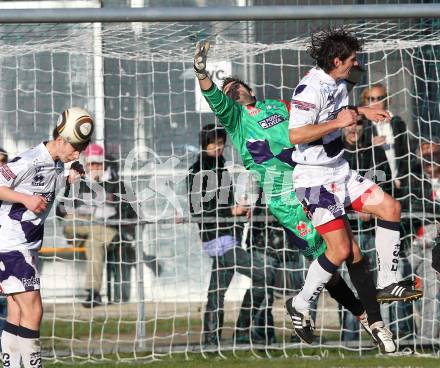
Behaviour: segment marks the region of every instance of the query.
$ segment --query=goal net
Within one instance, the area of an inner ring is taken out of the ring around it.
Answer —
[[[295,337],[284,309],[284,300],[299,291],[309,264],[298,251],[287,247],[284,234],[263,207],[250,222],[246,217],[223,216],[216,210],[210,217],[190,216],[186,183],[189,168],[200,157],[199,132],[204,125],[216,122],[202,98],[191,67],[196,40],[205,39],[211,41],[208,69],[218,84],[227,75],[239,76],[253,87],[258,97],[290,100],[293,88],[313,64],[306,51],[310,28],[303,22],[250,21],[226,22],[157,23],[0,25],[0,109],[1,127],[0,144],[12,157],[51,136],[59,112],[70,106],[82,106],[94,114],[97,126],[96,143],[105,149],[105,174],[99,179],[120,189],[125,186],[123,195],[107,198],[106,208],[91,196],[73,198],[93,220],[87,222],[81,213],[69,207],[64,213],[54,211],[47,223],[41,258],[42,292],[45,308],[41,337],[47,359],[106,359],[106,354],[115,354],[118,360],[157,359],[164,355],[249,350],[260,356],[270,356],[276,350],[285,355],[303,354],[306,347]],[[399,117],[404,129],[393,132],[394,141],[376,141],[372,167],[383,168],[377,152],[382,149],[385,160],[395,159],[400,168],[382,181],[403,204],[401,275],[415,279],[425,290],[424,300],[411,304],[393,304],[383,307],[383,315],[397,339],[400,348],[432,353],[439,346],[439,277],[431,267],[431,249],[434,243],[438,200],[440,133],[439,100],[440,28],[437,22],[398,22],[366,21],[345,24],[366,42],[359,58],[367,71],[352,93],[355,103],[362,103],[362,90],[381,83],[380,93],[394,117]],[[273,274],[273,282],[265,288],[265,307],[255,310],[251,333],[240,340],[236,325],[243,298],[249,298],[250,279],[236,272],[227,286],[233,268],[217,276],[214,301],[225,295],[224,310],[207,317],[205,313],[212,268],[223,266],[203,252],[198,226],[201,222],[210,223],[214,233],[221,223],[239,229],[242,248],[265,265],[264,272]],[[361,351],[376,349],[349,312],[341,308],[324,292],[320,298],[315,315],[317,348]],[[259,190],[246,174],[237,152],[228,140],[225,152],[226,167],[233,179],[235,198],[256,198]],[[375,268],[374,220],[351,218],[361,245]],[[374,139],[389,133],[372,129],[362,132],[371,141],[362,151],[359,140],[351,152],[357,164],[363,160]],[[91,285],[97,285],[101,303],[91,308],[83,307]],[[212,334],[220,341],[206,344],[205,336],[212,321]],[[104,263],[86,253],[97,252],[104,247]],[[58,196],[58,204],[66,204],[62,190]]]

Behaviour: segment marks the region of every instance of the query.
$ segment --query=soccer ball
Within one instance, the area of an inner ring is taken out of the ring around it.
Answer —
[[[94,123],[92,118],[89,113],[85,110],[81,108],[77,107],[72,107],[67,109],[61,113],[58,119],[57,126],[58,133],[62,137],[67,141],[72,144],[81,144],[90,141],[91,136],[93,133],[94,127]]]

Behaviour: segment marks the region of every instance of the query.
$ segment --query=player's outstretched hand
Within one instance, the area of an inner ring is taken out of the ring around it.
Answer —
[[[373,121],[387,121],[389,122],[391,118],[389,113],[386,111],[382,109],[373,108],[365,107],[362,111],[362,113],[368,120]]]
[[[351,125],[356,123],[357,121],[357,115],[354,109],[342,109],[338,114],[336,119],[339,128],[343,128]]]
[[[47,201],[45,197],[37,195],[29,195],[24,204],[27,209],[34,213],[39,214],[43,212],[47,209]]]
[[[203,40],[196,43],[196,49],[194,57],[194,68],[196,76],[199,80],[203,80],[203,79],[207,78],[206,68],[206,64],[207,56],[210,46],[209,42],[205,40]]]

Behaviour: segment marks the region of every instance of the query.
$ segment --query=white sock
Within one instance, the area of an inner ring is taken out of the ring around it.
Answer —
[[[18,336],[17,335],[18,330],[18,326],[10,323],[6,321],[4,327],[1,337],[2,357],[3,367],[14,368],[21,368],[21,354],[19,348]]]
[[[18,332],[19,346],[22,358],[23,364],[25,368],[42,368],[41,349],[39,335],[39,331],[32,330],[19,325]]]
[[[397,282],[398,265],[400,249],[400,223],[397,222],[378,220],[377,225],[375,241],[378,268],[377,287],[378,289],[382,289],[391,284]]]
[[[324,254],[323,254],[312,262],[309,268],[303,287],[299,293],[294,299],[293,307],[302,313],[310,309],[310,304],[317,299],[327,283],[337,269],[337,266],[331,263]]]

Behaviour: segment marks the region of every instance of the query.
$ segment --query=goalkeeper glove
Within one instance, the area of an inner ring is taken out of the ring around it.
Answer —
[[[204,40],[197,42],[196,49],[194,57],[194,68],[196,77],[200,80],[207,78],[206,67],[207,54],[210,46],[209,42],[205,40]]]

